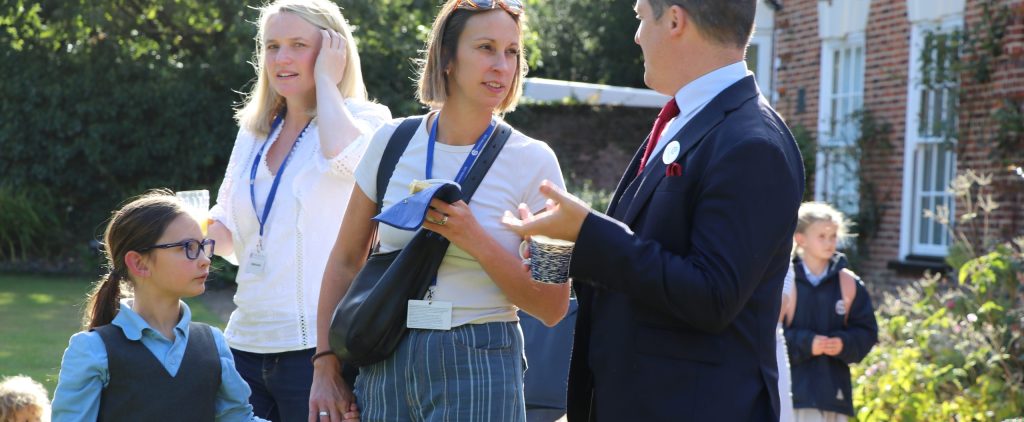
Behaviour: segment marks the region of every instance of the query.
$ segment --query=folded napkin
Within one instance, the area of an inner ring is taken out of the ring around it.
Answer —
[[[443,183],[428,187],[392,205],[373,218],[373,220],[392,226],[398,229],[411,231],[420,228],[428,210],[430,202],[434,198],[440,199],[450,204],[462,199],[462,193],[458,185],[451,183]]]

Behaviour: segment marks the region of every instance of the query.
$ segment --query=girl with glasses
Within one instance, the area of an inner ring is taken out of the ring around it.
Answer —
[[[210,237],[217,240],[217,253],[239,266],[234,299],[236,306],[224,331],[239,370],[254,392],[250,400],[258,416],[282,422],[306,421],[313,369],[310,361],[317,343],[315,324],[323,270],[355,182],[353,174],[374,130],[392,117],[386,107],[368,100],[355,39],[338,6],[329,0],[277,0],[261,8],[253,62],[257,79],[243,106],[235,113],[240,127],[211,216]]]
[[[83,331],[72,336],[64,355],[52,406],[52,421],[113,420],[166,420],[170,414],[177,420],[257,421],[248,400],[250,389],[235,369],[233,358],[220,331],[205,324],[192,322],[190,309],[181,299],[204,293],[215,241],[203,238],[199,223],[169,191],[154,191],[132,201],[114,213],[105,231],[103,246],[109,272],[97,283],[88,298]]]
[[[556,157],[547,145],[514,130],[478,187],[470,203],[434,201],[421,227],[445,236],[451,242],[428,295],[451,320],[433,328],[411,328],[389,359],[361,367],[354,388],[362,420],[452,420],[525,421],[523,382],[525,367],[523,336],[516,311],[520,309],[553,326],[567,313],[570,285],[546,284],[533,280],[516,252],[522,238],[499,223],[504,211],[525,203],[530,210],[544,208],[545,199],[536,188],[545,179],[564,184]],[[503,114],[514,108],[521,94],[525,70],[522,3],[514,0],[448,0],[434,22],[421,70],[418,99],[433,110],[424,116],[399,160],[382,198],[385,209],[409,196],[410,189],[429,179],[457,180]],[[378,130],[356,172],[357,183],[325,272],[319,307],[317,356],[310,404],[324,411],[320,420],[337,421],[339,413],[347,408],[349,387],[339,374],[344,363],[330,352],[327,336],[333,311],[366,260],[374,227],[370,219],[376,214],[376,179],[379,162],[390,139],[402,120],[395,120]],[[382,225],[377,227],[381,253],[402,249],[414,233]]]

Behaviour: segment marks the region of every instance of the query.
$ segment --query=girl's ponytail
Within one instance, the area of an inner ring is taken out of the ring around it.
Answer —
[[[103,279],[98,281],[89,296],[86,308],[87,309],[83,324],[85,330],[88,330],[105,325],[110,324],[117,313],[119,309],[119,303],[122,296],[121,282],[122,278],[117,270],[111,269]]]

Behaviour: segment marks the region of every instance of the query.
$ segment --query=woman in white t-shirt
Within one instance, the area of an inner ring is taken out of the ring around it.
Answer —
[[[386,107],[368,101],[354,39],[337,5],[327,0],[279,0],[262,8],[255,57],[257,81],[244,106],[236,114],[240,128],[211,217],[209,236],[217,241],[217,253],[238,264],[236,306],[224,333],[238,369],[253,391],[250,401],[257,416],[276,421],[306,421],[309,415],[308,401],[313,369],[310,361],[317,343],[315,325],[322,273],[355,182],[353,173],[366,148],[372,133],[391,116]]]
[[[563,318],[568,308],[569,284],[545,284],[533,280],[516,253],[522,238],[500,223],[503,212],[524,203],[533,211],[544,207],[545,199],[536,188],[545,179],[563,184],[556,157],[547,145],[514,130],[468,205],[463,200],[450,205],[436,200],[422,227],[443,235],[451,242],[430,292],[433,301],[451,303],[451,328],[410,329],[394,354],[384,361],[361,367],[354,390],[363,419],[456,420],[523,421],[525,417],[523,391],[524,351],[517,313],[520,308],[551,326]],[[475,145],[499,119],[496,115],[513,109],[521,93],[525,69],[521,23],[523,7],[519,0],[469,1],[448,0],[435,20],[419,83],[419,101],[439,111],[427,113],[398,162],[383,199],[383,209],[410,195],[410,183],[431,178],[455,180]],[[333,310],[366,260],[373,228],[371,218],[376,214],[376,175],[380,157],[400,121],[390,122],[377,131],[356,173],[357,182],[325,274],[320,301],[318,348],[310,403],[333,419],[350,406],[349,388],[339,375],[342,363],[331,353],[326,336]],[[414,234],[380,224],[379,235],[383,252],[402,248]],[[431,148],[433,160],[426,159]]]

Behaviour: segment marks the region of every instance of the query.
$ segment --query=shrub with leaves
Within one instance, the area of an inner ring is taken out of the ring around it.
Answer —
[[[946,208],[927,215],[949,226],[954,240],[948,262],[954,270],[952,279],[929,273],[920,281],[901,290],[897,296],[886,295],[879,310],[879,344],[860,365],[852,367],[855,381],[855,407],[859,421],[944,421],[1003,420],[1024,415],[1024,254],[1024,237],[999,243],[991,235],[987,217],[997,206],[984,191],[992,179],[969,170],[954,179],[951,189],[965,210],[954,218]]]
[[[45,191],[37,190],[33,192],[26,190],[17,190],[9,186],[0,186],[0,259],[16,262],[25,260],[34,254],[46,254],[60,246],[52,242],[40,241],[47,239],[47,232],[52,229],[56,220]]]

